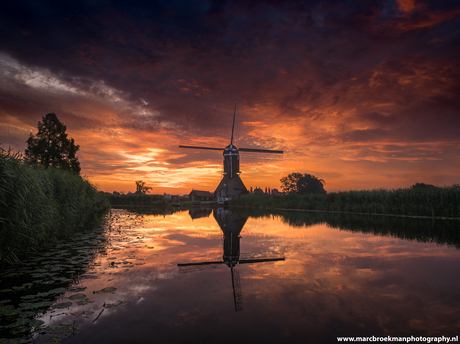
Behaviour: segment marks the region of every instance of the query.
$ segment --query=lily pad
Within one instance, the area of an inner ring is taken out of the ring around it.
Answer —
[[[68,291],[71,292],[79,292],[83,291],[87,289],[87,287],[72,287],[68,288]]]
[[[8,324],[10,325],[3,326],[3,328],[10,328],[23,327],[25,326],[27,328],[34,327],[38,327],[44,324],[44,321],[40,320],[25,318],[20,318],[14,323]],[[16,333],[12,332],[10,332],[14,334]]]
[[[40,302],[21,303],[20,302],[19,306],[21,309],[22,310],[29,310],[42,308],[50,306],[53,302],[51,301],[38,301]]]
[[[53,309],[60,309],[69,308],[72,304],[72,302],[61,302],[63,303],[59,303],[51,307]]]
[[[74,294],[68,297],[69,300],[81,300],[86,298],[86,295],[81,293],[77,294]]]
[[[12,305],[5,305],[7,306],[2,306],[0,309],[0,317],[2,316],[6,316],[6,317],[14,315],[18,315],[21,313]]]
[[[57,280],[61,283],[69,283],[74,282],[74,280],[69,278],[61,278]]]
[[[60,343],[66,338],[77,332],[78,332],[78,325],[68,324],[62,323],[57,326],[53,327],[46,327],[45,330],[47,334],[55,334],[47,340],[47,343]]]
[[[104,288],[98,291],[93,291],[94,294],[105,294],[107,293],[114,294],[117,289],[116,287],[108,287]]]
[[[37,295],[26,295],[19,297],[23,300],[32,300],[40,297],[38,293]]]
[[[21,276],[23,274],[20,272],[13,272],[6,275],[1,276],[3,277],[8,277],[8,278]]]
[[[47,293],[54,294],[58,294],[62,293],[66,291],[66,288],[58,288],[51,290]]]
[[[14,335],[19,333],[26,332],[28,329],[28,327],[24,326],[17,326],[13,328],[10,331],[10,333]]]
[[[3,344],[28,344],[29,342],[28,340],[20,338],[14,338],[10,339],[2,339],[0,343]]]
[[[96,301],[88,298],[87,298],[79,301],[77,301],[77,305],[82,306],[88,304],[93,303]]]
[[[120,302],[118,303],[113,303],[107,304],[106,303],[105,308],[113,308],[117,307],[122,303]]]
[[[99,277],[95,275],[83,275],[79,277],[82,279],[98,279]]]
[[[51,273],[34,273],[30,275],[34,278],[44,278],[48,277],[52,275]]]

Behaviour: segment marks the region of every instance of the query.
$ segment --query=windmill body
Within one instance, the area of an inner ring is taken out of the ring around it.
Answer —
[[[239,175],[241,172],[239,169],[239,153],[237,147],[231,144],[225,148],[223,154],[223,164],[224,166],[223,177],[221,181],[216,189],[214,193],[217,198],[219,203],[223,203],[227,201],[233,197],[238,196],[245,193],[249,193],[247,189]]]
[[[225,203],[232,198],[249,192],[241,179],[239,175],[241,173],[240,168],[240,157],[239,152],[242,151],[258,153],[268,153],[283,154],[284,151],[260,149],[242,148],[238,149],[233,143],[233,138],[235,122],[236,108],[236,103],[233,119],[232,131],[230,143],[227,147],[223,148],[188,146],[180,145],[179,148],[215,150],[223,151],[223,176],[221,181],[217,187],[214,193],[217,198],[218,203],[221,204]]]

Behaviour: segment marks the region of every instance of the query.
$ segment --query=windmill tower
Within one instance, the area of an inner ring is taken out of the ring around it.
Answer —
[[[217,198],[219,204],[223,204],[232,198],[248,192],[244,184],[239,175],[241,173],[240,168],[240,163],[239,152],[270,153],[279,154],[283,154],[283,151],[275,150],[244,148],[238,148],[233,144],[236,110],[236,103],[235,105],[230,144],[224,148],[207,147],[191,146],[179,145],[179,148],[215,150],[223,151],[223,177],[221,181],[214,192]]]
[[[243,306],[241,286],[239,272],[236,267],[237,264],[248,264],[268,262],[279,261],[284,261],[285,257],[270,257],[251,259],[240,259],[240,233],[248,218],[239,215],[233,214],[227,209],[220,208],[218,209],[213,209],[213,215],[223,233],[223,255],[221,261],[209,261],[189,263],[178,263],[178,267],[198,266],[218,264],[225,264],[230,268],[231,272],[233,295],[235,310],[237,312],[243,310]]]

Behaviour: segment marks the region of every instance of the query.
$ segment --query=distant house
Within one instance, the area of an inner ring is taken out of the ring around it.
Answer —
[[[274,189],[271,191],[271,195],[276,196],[282,196],[285,194],[282,192],[278,191],[278,189]]]
[[[208,201],[213,199],[213,195],[211,192],[207,191],[192,190],[189,195],[189,199],[193,201],[194,200]]]
[[[253,192],[255,194],[264,194],[263,190],[260,188],[256,187]]]

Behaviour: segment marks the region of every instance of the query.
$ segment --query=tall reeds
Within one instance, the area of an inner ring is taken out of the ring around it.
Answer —
[[[437,217],[460,217],[460,185],[454,185],[447,187],[414,188],[406,189],[385,190],[385,189],[329,193],[325,195],[311,194],[301,195],[292,193],[282,197],[272,197],[262,194],[248,194],[231,200],[230,206],[269,209],[295,209],[344,212],[378,214],[384,214]]]
[[[13,262],[30,251],[36,250],[60,237],[71,234],[75,231],[90,227],[97,223],[110,208],[108,201],[103,197],[89,181],[73,173],[54,168],[45,169],[40,167],[31,166],[23,161],[19,153],[5,150],[0,146],[0,263]]]

